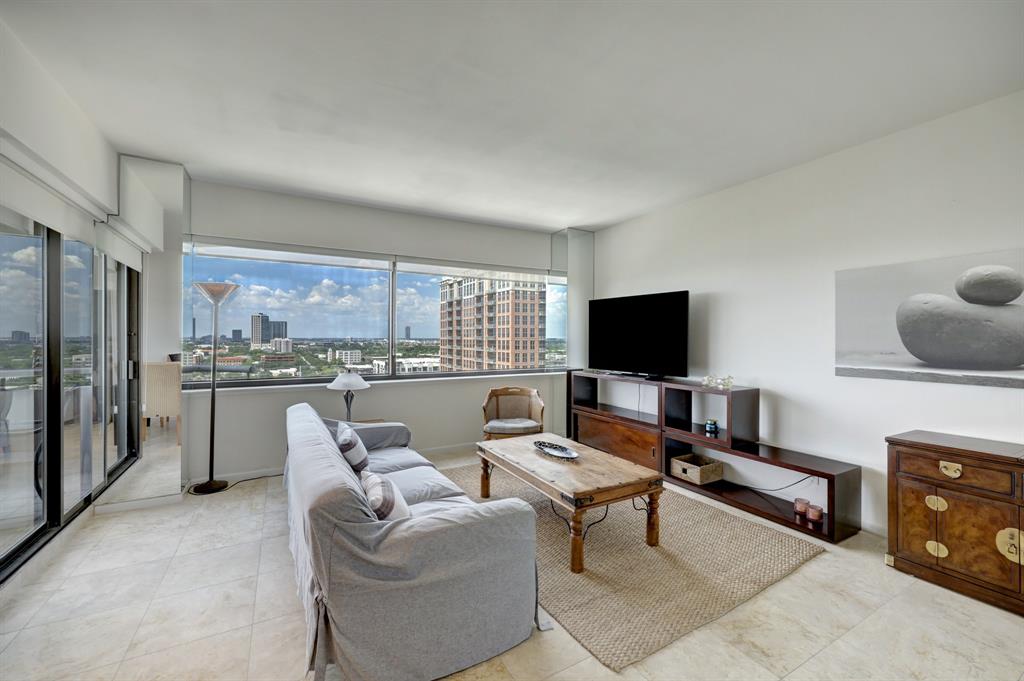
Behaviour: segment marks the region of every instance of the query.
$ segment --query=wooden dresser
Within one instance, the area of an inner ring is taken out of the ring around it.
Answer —
[[[1024,615],[1024,586],[1021,567],[1022,533],[1024,526],[1024,445],[917,430],[885,438],[888,443],[888,563],[900,570],[942,586]]]

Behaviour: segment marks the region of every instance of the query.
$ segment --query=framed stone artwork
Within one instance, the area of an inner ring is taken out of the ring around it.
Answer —
[[[836,375],[1024,388],[1024,248],[840,271],[836,273]]]

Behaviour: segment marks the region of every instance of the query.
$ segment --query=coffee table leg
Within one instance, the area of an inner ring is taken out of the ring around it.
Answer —
[[[661,490],[648,494],[648,508],[646,534],[646,543],[650,546],[659,546],[660,525],[659,510],[659,499]]]
[[[573,513],[570,525],[571,541],[571,571],[574,573],[582,573],[584,569],[583,519],[585,511],[577,511]]]
[[[485,459],[481,458],[480,494],[482,498],[490,498],[490,479],[492,467],[492,464]]]

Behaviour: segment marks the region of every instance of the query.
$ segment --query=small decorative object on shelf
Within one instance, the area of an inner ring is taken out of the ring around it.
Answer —
[[[716,419],[712,418],[708,418],[705,422],[705,435],[717,437],[719,431],[719,427]]]
[[[795,498],[793,504],[795,513],[801,516],[806,515],[809,507],[810,503],[808,499],[800,498]]]
[[[808,505],[806,511],[806,516],[809,521],[814,522],[821,522],[823,518],[823,510],[821,506],[815,505]]]
[[[724,390],[731,390],[734,383],[734,378],[730,375],[722,377],[717,377],[713,375],[707,375],[702,380],[702,386]]]

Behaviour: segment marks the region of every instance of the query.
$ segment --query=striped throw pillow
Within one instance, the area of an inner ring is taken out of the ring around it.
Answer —
[[[409,517],[411,513],[405,500],[397,486],[389,479],[381,475],[364,470],[360,475],[361,484],[369,502],[371,508],[379,520],[396,520]]]
[[[337,445],[342,455],[350,465],[354,471],[358,474],[365,469],[368,464],[368,451],[356,432],[349,426],[343,423],[339,423],[336,438]]]

